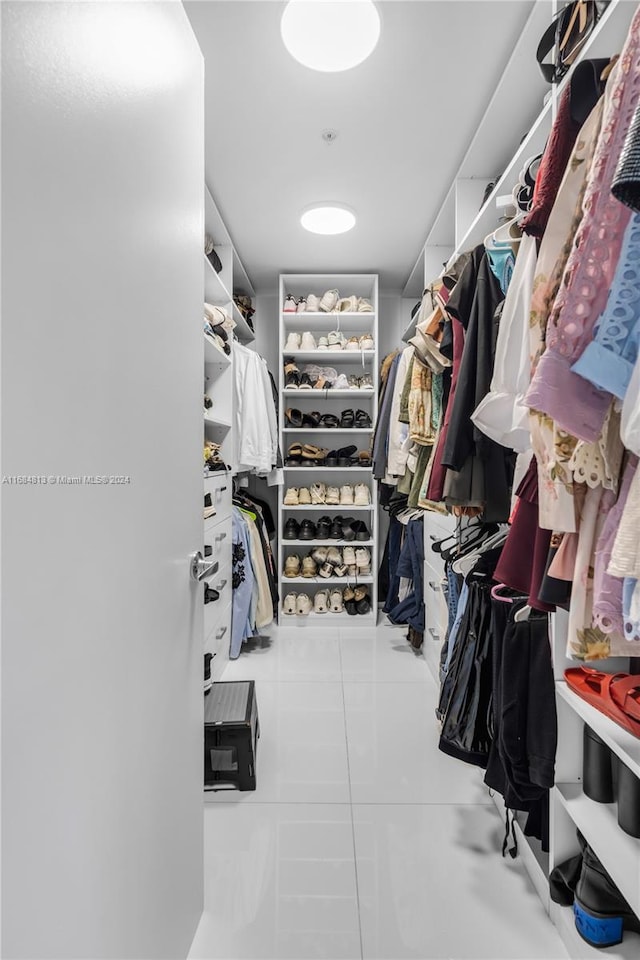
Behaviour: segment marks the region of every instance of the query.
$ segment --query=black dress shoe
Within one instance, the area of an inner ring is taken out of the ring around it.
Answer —
[[[283,537],[286,540],[295,540],[299,539],[299,532],[300,528],[298,522],[294,518],[290,518],[285,525]]]
[[[312,540],[316,539],[317,532],[316,529],[316,525],[310,520],[306,519],[302,521],[300,526],[299,539],[304,540]]]

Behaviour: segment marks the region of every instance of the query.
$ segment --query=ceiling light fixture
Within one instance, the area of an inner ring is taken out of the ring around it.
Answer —
[[[281,34],[285,47],[298,62],[314,70],[325,72],[337,72],[351,69],[364,61],[373,52],[379,39],[381,26],[379,13],[372,0],[290,0],[283,13],[281,23]]]
[[[317,203],[305,209],[301,217],[301,225],[310,232],[325,235],[335,235],[348,232],[355,226],[356,220],[355,214],[349,207],[333,202]]]

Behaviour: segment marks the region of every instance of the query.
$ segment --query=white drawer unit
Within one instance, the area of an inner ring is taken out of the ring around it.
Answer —
[[[216,524],[222,521],[227,520],[231,517],[232,495],[232,477],[227,473],[223,472],[204,479],[204,493],[211,495],[212,504],[216,513],[204,522],[204,527],[205,531]]]
[[[232,604],[229,596],[227,605],[221,608],[219,601],[214,604],[217,608],[217,618],[207,636],[205,631],[205,651],[214,654],[211,664],[213,681],[219,681],[229,660],[229,654],[231,634]]]

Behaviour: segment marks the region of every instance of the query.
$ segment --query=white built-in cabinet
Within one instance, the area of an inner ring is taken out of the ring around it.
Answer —
[[[529,158],[542,153],[555,116],[559,96],[569,78],[551,89],[542,79],[535,58],[536,45],[558,6],[549,0],[537,0],[527,22],[429,233],[402,295],[412,304],[449,261],[483,240],[497,225],[502,198],[509,196]],[[582,789],[582,728],[586,722],[630,769],[640,777],[640,741],[573,694],[563,679],[564,667],[577,664],[565,659],[568,617],[562,610],[549,618],[557,690],[558,738],[556,781],[550,800],[550,850],[548,855],[516,825],[520,856],[571,957],[576,958],[603,956],[602,952],[590,947],[576,933],[572,910],[549,901],[548,872],[579,850],[576,832],[578,827],[634,910],[640,917],[640,840],[625,834],[617,824],[616,804],[599,804],[585,796]],[[446,626],[446,609],[443,598],[433,586],[443,574],[442,563],[430,547],[432,539],[441,539],[444,528],[453,529],[453,523],[435,514],[425,513],[425,589],[426,623],[424,653],[433,673],[437,678],[440,649]],[[637,4],[634,0],[612,0],[580,55],[580,60],[610,56],[621,51]],[[609,960],[640,957],[640,935],[625,932],[623,943],[606,951]],[[607,671],[629,670],[629,660],[607,661],[603,665]],[[483,204],[483,197],[487,183],[499,175],[497,184]],[[403,339],[408,340],[415,330],[415,319],[407,327]]]
[[[204,393],[212,400],[212,406],[204,411],[204,438],[220,444],[222,457],[230,469],[225,472],[204,475],[204,494],[210,493],[216,513],[204,521],[204,554],[206,561],[218,563],[216,572],[206,583],[220,594],[218,600],[204,604],[204,653],[212,653],[211,669],[213,681],[219,680],[229,660],[232,602],[232,536],[231,505],[233,478],[236,474],[233,396],[233,372],[234,340],[230,355],[225,355],[204,336]],[[255,337],[233,300],[235,294],[256,295],[243,267],[209,190],[205,186],[205,230],[212,238],[223,269],[218,273],[204,256],[204,295],[207,303],[223,307],[236,323],[234,335],[241,344],[249,345]]]

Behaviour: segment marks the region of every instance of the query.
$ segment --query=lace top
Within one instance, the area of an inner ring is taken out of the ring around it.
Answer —
[[[560,289],[550,317],[546,335],[546,350],[541,359],[528,395],[529,406],[548,414],[570,433],[588,441],[594,441],[600,433],[609,401],[609,396],[570,370],[591,339],[594,326],[605,305],[622,242],[622,236],[631,215],[630,210],[618,202],[610,192],[615,169],[640,93],[640,8],[634,16],[623,52],[607,82],[602,128],[592,164],[584,200],[584,216],[576,235],[574,247],[568,259]]]
[[[571,369],[600,389],[607,391],[620,399],[624,398],[638,353],[638,344],[640,337],[640,214],[634,213],[627,227],[606,308],[598,322],[593,341],[588,344],[583,354]]]

